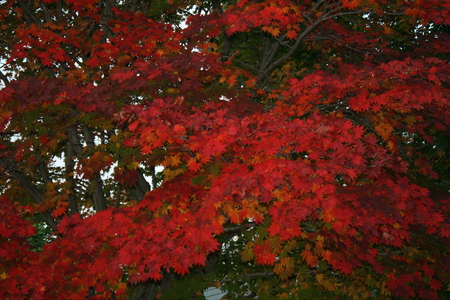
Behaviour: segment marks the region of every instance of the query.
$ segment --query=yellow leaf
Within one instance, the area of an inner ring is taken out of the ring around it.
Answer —
[[[124,282],[119,282],[116,287],[117,289],[121,290],[125,290],[127,288],[127,284]]]
[[[386,140],[390,137],[392,132],[394,129],[392,125],[388,123],[381,123],[375,126],[375,131],[385,140]]]
[[[164,182],[167,182],[172,180],[177,176],[185,172],[185,169],[181,168],[172,169],[168,168],[165,168],[163,172],[164,176]]]
[[[391,28],[386,26],[383,30],[384,34],[388,35],[394,32]]]
[[[323,284],[324,282],[324,275],[322,274],[317,274],[316,277],[316,279],[319,284]]]
[[[405,123],[408,125],[411,125],[415,123],[416,121],[416,117],[412,115],[408,115],[405,119]]]
[[[387,147],[390,151],[394,151],[395,150],[395,146],[393,142],[392,141],[388,141],[387,143]]]
[[[160,56],[164,56],[165,52],[163,49],[159,49],[155,52]]]
[[[180,154],[178,154],[174,156],[170,156],[165,159],[162,163],[163,166],[167,166],[174,167],[178,166],[181,162],[179,155]]]
[[[133,162],[128,165],[128,169],[131,170],[135,170],[139,167],[139,163],[135,161]]]
[[[263,26],[262,29],[263,31],[267,32],[276,37],[277,36],[280,34],[280,29],[278,27],[268,26]]]

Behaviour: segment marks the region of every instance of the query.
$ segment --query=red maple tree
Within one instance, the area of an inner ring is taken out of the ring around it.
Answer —
[[[450,289],[450,199],[449,195],[450,107],[450,2],[446,0],[427,1],[239,0],[181,1],[43,0],[4,0],[0,5],[1,46],[0,135],[0,297],[10,299],[200,299],[205,289],[219,286],[229,300],[255,296],[265,299],[364,299],[411,298],[438,299]]]

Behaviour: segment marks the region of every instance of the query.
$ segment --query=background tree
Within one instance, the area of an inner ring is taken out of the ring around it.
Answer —
[[[448,166],[450,111],[449,106],[450,68],[447,60],[450,46],[448,1],[274,1],[132,1],[96,0],[74,1],[50,0],[39,1],[9,0],[0,3],[1,47],[0,136],[1,200],[0,221],[0,295],[7,299],[179,299],[201,299],[203,291],[210,286],[221,287],[229,300],[256,296],[260,299],[361,299],[412,298],[439,299],[450,287]]]

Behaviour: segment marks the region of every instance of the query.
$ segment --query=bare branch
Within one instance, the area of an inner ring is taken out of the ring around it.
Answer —
[[[52,21],[49,9],[48,8],[45,3],[41,3],[41,8],[44,14],[44,17],[46,22],[50,22]]]
[[[138,180],[136,184],[133,189],[133,193],[136,200],[141,201],[144,197],[147,192],[151,189],[149,184],[145,179],[142,173],[142,170],[138,169],[137,168],[137,172]]]
[[[317,20],[311,25],[304,30],[297,38],[294,45],[290,49],[289,51],[278,59],[272,62],[271,64],[264,68],[259,70],[261,71],[259,75],[258,76],[258,82],[261,83],[268,74],[280,64],[287,59],[290,58],[295,51],[298,47],[300,43],[322,20],[320,18]],[[277,51],[280,44],[277,43]],[[272,55],[273,58],[276,55]]]
[[[107,200],[104,193],[103,185],[103,181],[99,173],[95,173],[90,181],[91,187],[93,188],[92,195],[95,210],[99,211],[107,208]],[[85,125],[82,125],[84,135],[87,146],[87,153],[92,154],[94,150],[95,146],[95,138],[92,129]]]
[[[9,80],[5,74],[4,76],[4,74],[0,69],[0,78],[3,82],[5,86],[9,84],[10,81]]]
[[[266,277],[275,275],[275,273],[273,272],[262,272],[258,273],[252,273],[244,275],[243,275],[238,279],[237,280],[246,278],[257,277]],[[219,281],[221,283],[225,283],[229,282],[236,281],[236,279],[227,279]]]
[[[76,156],[81,156],[83,152],[83,148],[79,137],[78,132],[76,125],[71,125],[68,131],[68,137],[69,141],[73,147],[73,150]]]
[[[223,232],[226,233],[235,233],[240,232],[243,228],[247,229],[251,228],[255,226],[255,224],[254,222],[250,222],[250,223],[240,225],[232,227],[223,228]]]
[[[65,170],[67,179],[70,184],[69,205],[70,210],[70,214],[74,214],[79,212],[78,201],[77,202],[76,182],[73,175],[74,168],[75,162],[74,163],[75,149],[74,144],[69,140],[67,144],[65,159]],[[73,130],[73,126],[69,127]]]
[[[26,4],[24,0],[18,0],[17,3],[19,6],[24,12],[25,21],[30,24],[33,23],[37,24],[40,26],[42,25],[41,21],[37,18],[36,17],[32,11],[29,5]]]
[[[6,172],[10,173],[13,178],[18,181],[20,185],[24,187],[26,190],[38,205],[42,202],[43,193],[35,186],[30,182],[23,172],[19,171],[17,167],[15,162],[10,158],[4,157],[0,157],[0,165],[4,168]]]

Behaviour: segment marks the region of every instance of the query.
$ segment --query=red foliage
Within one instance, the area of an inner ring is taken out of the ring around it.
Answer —
[[[18,66],[17,77],[0,90],[0,128],[4,144],[0,145],[0,170],[7,175],[1,181],[0,214],[0,296],[4,298],[57,299],[81,299],[89,295],[96,299],[124,298],[136,284],[163,281],[170,272],[183,276],[207,264],[208,255],[221,251],[237,227],[252,233],[241,254],[256,265],[273,268],[282,280],[301,272],[320,275],[312,284],[334,291],[328,280],[342,275],[363,286],[359,279],[369,273],[379,279],[378,290],[397,297],[437,299],[438,291],[446,288],[450,266],[448,257],[450,204],[447,192],[437,195],[420,178],[438,178],[431,159],[414,144],[435,145],[450,130],[450,69],[448,63],[437,56],[399,55],[385,40],[386,28],[350,28],[339,17],[370,11],[380,19],[391,16],[381,7],[391,1],[266,1],[240,1],[220,11],[188,17],[186,29],[178,30],[174,24],[120,6],[107,12],[99,1],[62,1],[68,10],[76,12],[65,22],[45,16],[58,7],[59,1],[36,1],[43,7],[34,13],[47,22],[36,22],[17,1],[6,1],[5,8],[14,11],[15,21],[1,10],[0,18],[12,32],[14,44],[7,55],[9,69]],[[284,51],[272,56],[273,68],[269,63],[252,74],[238,56],[224,59],[211,41],[214,37],[225,40],[256,31],[277,46],[287,46]],[[423,24],[449,24],[449,3],[443,0],[430,3],[403,1],[405,22],[420,19]],[[304,41],[306,50],[319,51],[329,62],[320,61],[297,77],[279,64],[295,58],[283,56]],[[46,222],[52,229],[53,240],[45,244],[42,251],[34,252],[27,238],[35,234],[30,222]],[[149,192],[142,183],[158,164],[164,166],[164,182]],[[448,50],[448,37],[442,33],[442,40],[431,43],[440,55]],[[276,69],[285,77],[273,87],[263,86],[277,76]],[[359,55],[359,64],[350,61],[369,48],[380,53]],[[342,55],[336,44],[348,47],[353,52]],[[334,272],[330,275],[318,267],[323,262]],[[53,166],[56,159],[64,159],[64,167]],[[415,45],[421,54],[427,52],[418,41]],[[352,285],[344,292],[349,296],[354,290]],[[327,32],[327,42],[317,44]]]

